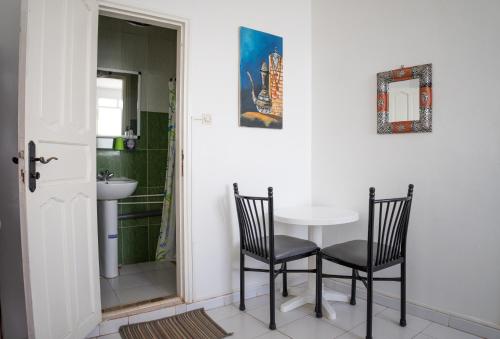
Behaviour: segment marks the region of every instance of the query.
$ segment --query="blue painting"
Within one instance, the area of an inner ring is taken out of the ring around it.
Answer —
[[[281,129],[283,125],[283,40],[281,37],[240,26],[240,126]]]

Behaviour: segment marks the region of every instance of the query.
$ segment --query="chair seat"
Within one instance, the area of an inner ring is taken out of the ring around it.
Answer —
[[[275,256],[276,260],[281,260],[293,257],[302,255],[313,252],[319,249],[317,245],[313,242],[308,240],[298,238],[285,235],[275,235],[274,239],[274,244]]]
[[[325,259],[335,259],[344,263],[352,265],[359,267],[367,267],[368,260],[367,256],[367,252],[368,242],[365,240],[353,240],[323,248],[321,252]],[[377,243],[373,242],[373,251],[372,258],[374,264],[375,262],[377,251]]]

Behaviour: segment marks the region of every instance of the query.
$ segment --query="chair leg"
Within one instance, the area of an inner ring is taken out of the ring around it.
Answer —
[[[351,293],[350,304],[352,305],[356,305],[356,272],[353,268],[352,273],[352,278],[351,289]]]
[[[272,331],[276,329],[275,318],[275,284],[274,269],[274,265],[270,265],[269,271],[270,275],[270,322],[269,327]]]
[[[400,322],[400,326],[405,327],[406,325],[406,263],[402,261],[401,266],[401,313],[400,318],[401,316]]]
[[[282,295],[283,297],[287,297],[288,296],[287,285],[287,264],[286,261],[283,265],[283,268],[284,270],[282,274],[283,274],[283,288]]]
[[[367,314],[366,335],[366,339],[372,339],[372,327],[373,305],[373,273],[370,268],[367,273]]]
[[[317,319],[318,318],[322,318],[322,260],[321,253],[318,252],[316,256],[316,304],[315,309]]]
[[[244,254],[240,252],[240,304],[239,309],[242,311],[246,310],[245,309],[245,282],[244,280],[245,276],[244,265],[245,261]]]

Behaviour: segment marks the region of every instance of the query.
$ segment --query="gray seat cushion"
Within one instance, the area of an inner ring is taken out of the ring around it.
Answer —
[[[321,253],[325,256],[333,259],[337,259],[343,262],[361,267],[366,267],[368,262],[367,254],[367,250],[368,242],[365,240],[354,240],[322,248]],[[377,250],[377,243],[373,243],[373,253],[372,257],[374,262],[375,262]]]
[[[307,240],[289,236],[285,235],[275,235],[274,240],[275,259],[280,260],[312,252],[318,249],[318,246],[314,242]]]

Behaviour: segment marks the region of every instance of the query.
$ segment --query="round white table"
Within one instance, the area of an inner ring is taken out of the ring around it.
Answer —
[[[351,223],[359,220],[359,216],[358,212],[333,206],[301,206],[297,207],[277,208],[274,212],[274,220],[283,224],[308,226],[308,239],[316,243],[322,249],[322,227],[329,227],[342,224]],[[306,289],[294,287],[289,288],[289,293],[296,296],[280,305],[280,309],[283,313],[289,311],[308,303],[315,304],[316,276],[310,273]],[[327,301],[339,301],[348,302],[348,296],[332,290],[323,288],[323,298],[322,302],[324,314],[328,319],[336,319],[336,313],[332,305]],[[315,257],[313,256],[308,258],[308,269],[315,269]]]

